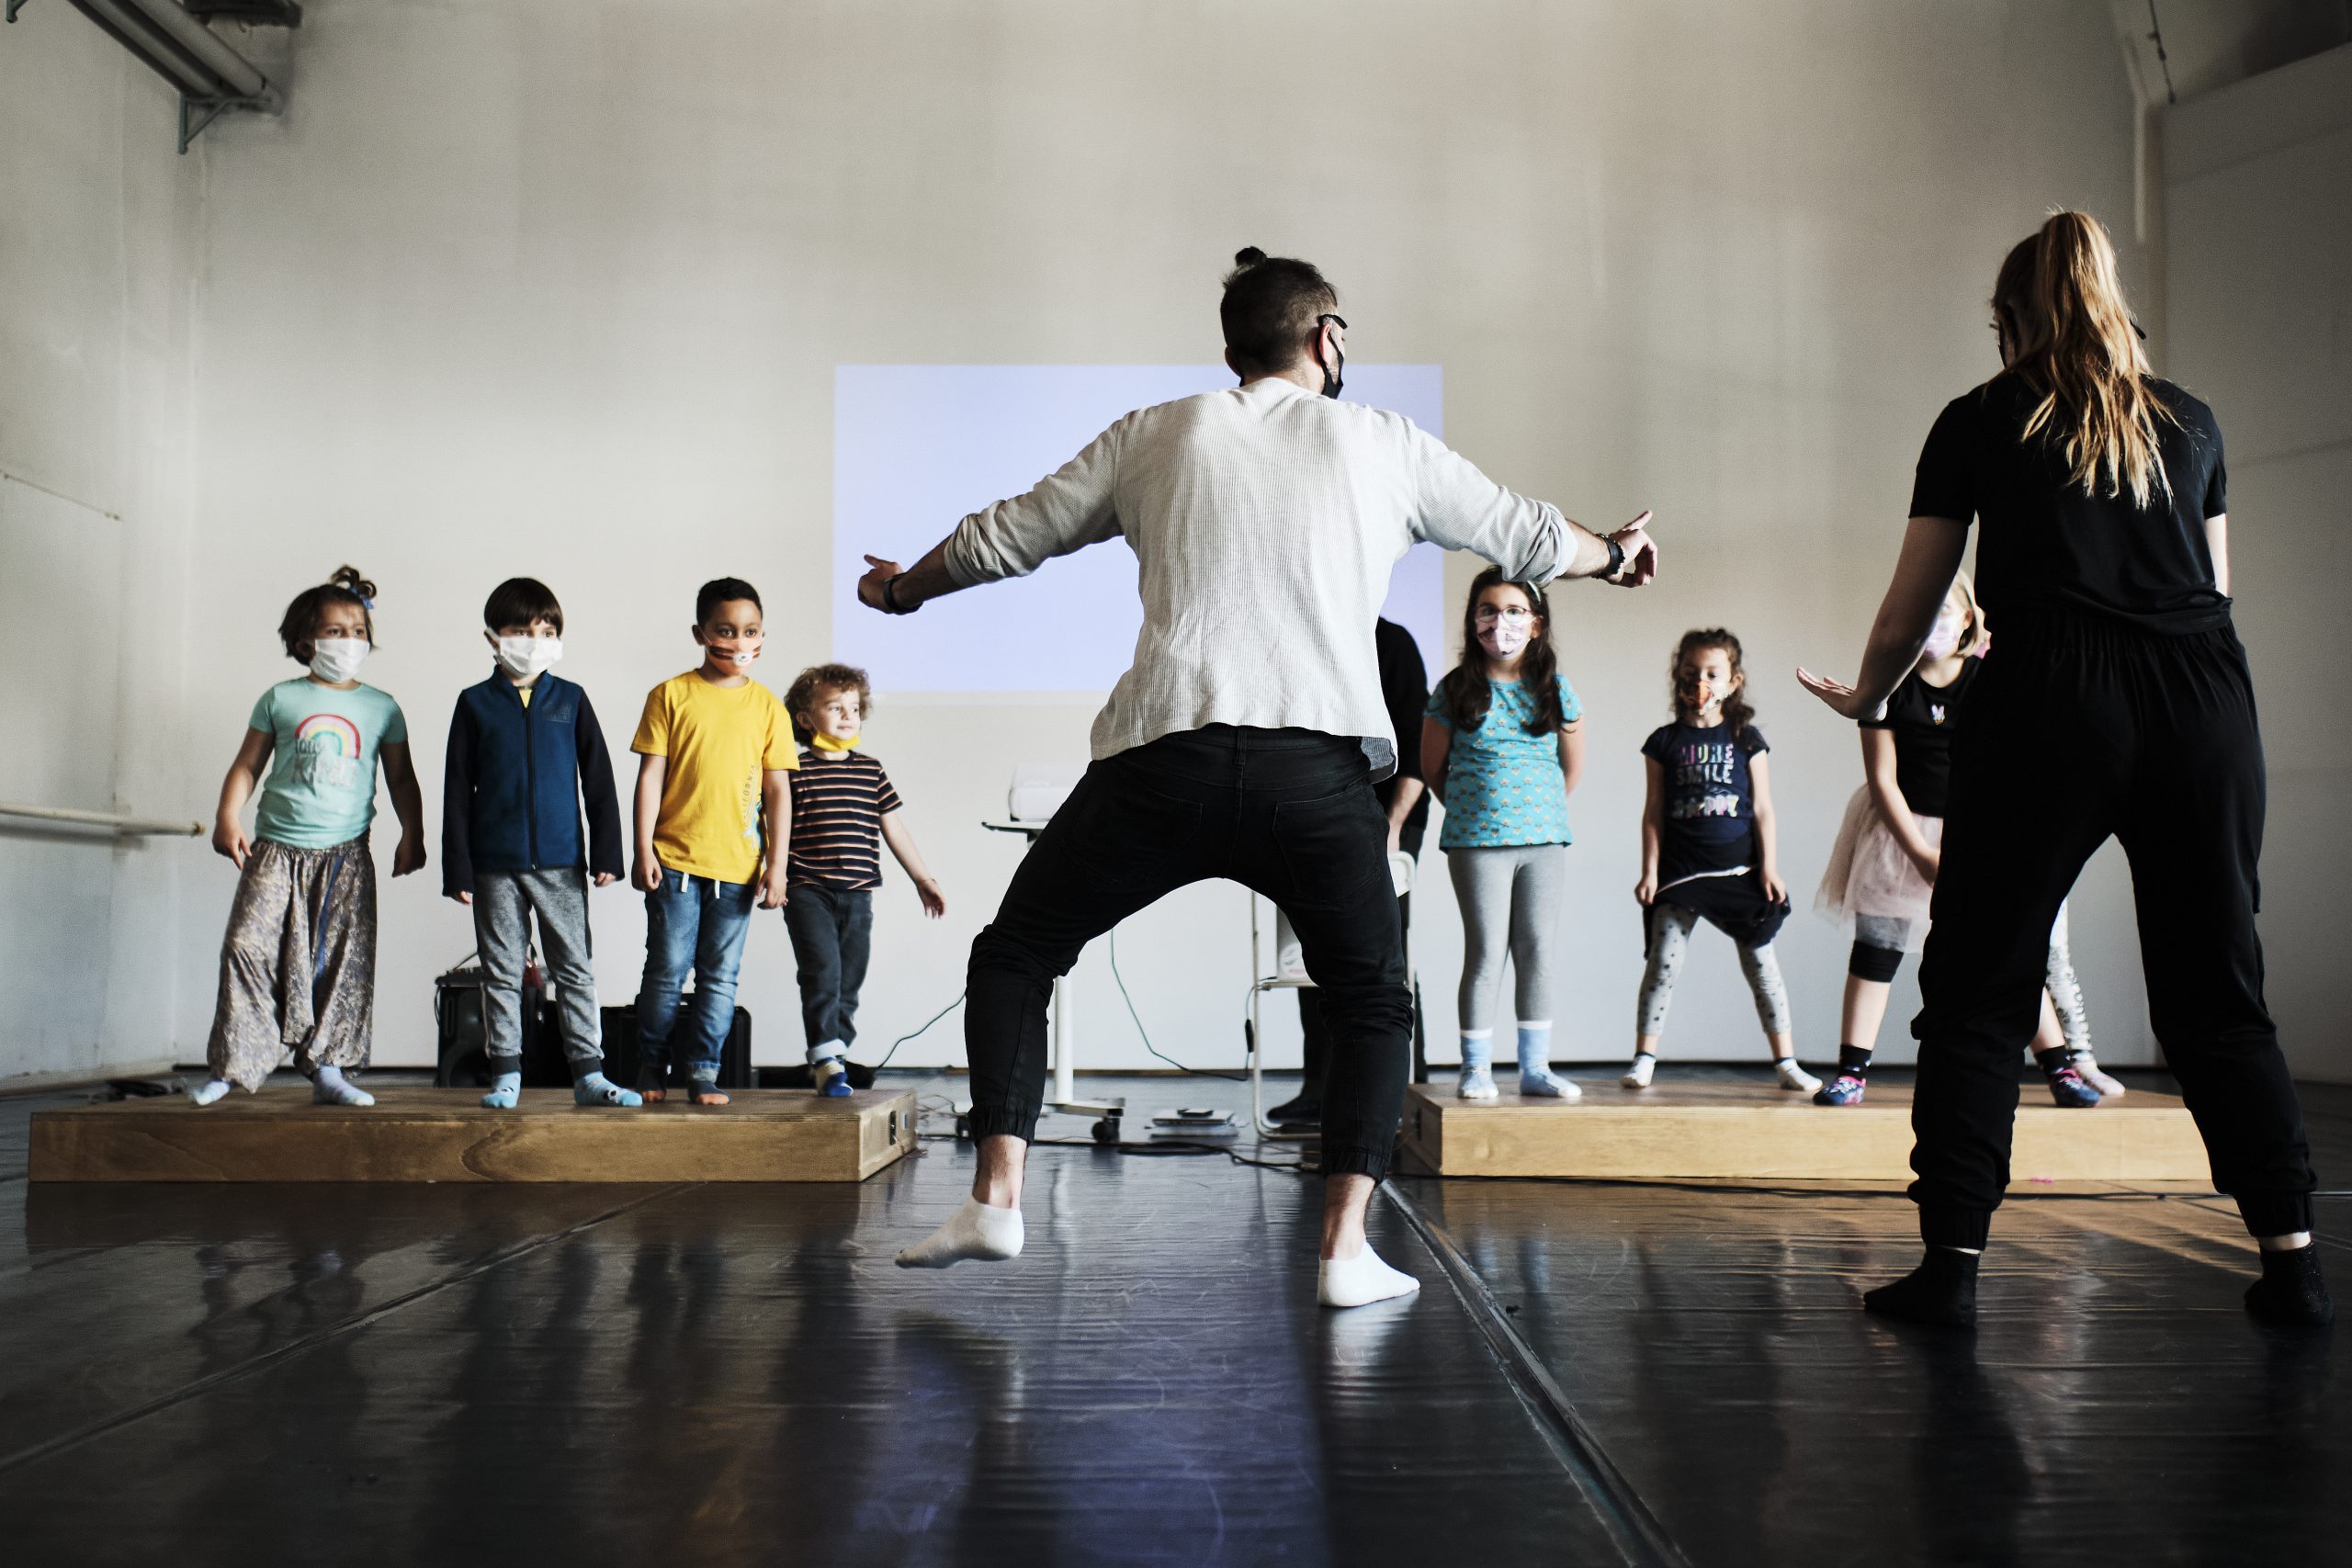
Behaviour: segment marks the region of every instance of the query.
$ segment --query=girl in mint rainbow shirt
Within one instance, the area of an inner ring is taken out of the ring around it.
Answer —
[[[223,785],[211,843],[241,871],[223,944],[219,998],[207,1052],[210,1078],[189,1095],[195,1105],[210,1105],[234,1087],[256,1092],[289,1047],[318,1103],[367,1107],[374,1099],[349,1080],[345,1070],[366,1065],[370,1051],[376,933],[375,872],[368,840],[379,761],[402,829],[391,863],[395,877],[425,864],[421,801],[401,708],[390,695],[356,679],[372,646],[374,585],[347,565],[290,603],[278,631],[288,656],[309,667],[307,675],[279,682],[262,694]],[[261,797],[250,837],[240,818],[258,782]]]
[[[1464,615],[1462,663],[1443,677],[1430,700],[1423,728],[1423,768],[1430,788],[1446,808],[1441,838],[1459,901],[1464,929],[1464,963],[1458,998],[1462,1063],[1457,1092],[1464,1099],[1497,1098],[1491,1069],[1493,1022],[1505,955],[1511,957],[1517,978],[1519,1090],[1523,1097],[1578,1099],[1581,1090],[1549,1071],[1554,988],[1550,959],[1557,945],[1568,843],[1567,801],[1583,769],[1584,746],[1579,699],[1557,670],[1544,592],[1488,567],[1474,580]]]

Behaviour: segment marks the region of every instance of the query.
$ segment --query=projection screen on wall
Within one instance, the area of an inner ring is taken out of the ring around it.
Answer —
[[[1015,694],[1105,692],[1130,663],[1139,621],[1133,553],[1116,540],[1049,563],[1034,576],[930,604],[920,615],[888,622],[855,604],[854,587],[868,551],[910,563],[967,513],[1029,489],[1128,411],[1234,384],[1223,366],[842,365],[835,367],[834,558],[832,592],[835,657],[868,669],[876,688],[896,693]],[[1384,614],[1413,632],[1432,676],[1443,667],[1442,551],[1423,544],[1398,561]],[[1442,436],[1442,373],[1440,365],[1349,365],[1347,398],[1398,412]]]

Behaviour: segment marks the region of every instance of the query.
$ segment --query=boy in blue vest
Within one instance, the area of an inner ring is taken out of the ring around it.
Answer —
[[[446,895],[472,908],[487,995],[487,1050],[493,1084],[482,1105],[511,1110],[518,1103],[521,1066],[521,991],[532,917],[536,913],[558,994],[560,1023],[579,1106],[635,1106],[640,1096],[605,1078],[587,905],[587,883],[608,886],[623,874],[619,810],[609,754],[588,697],[579,686],[546,672],[561,657],[562,611],[551,591],[533,578],[515,578],[500,584],[484,605],[485,637],[495,652],[496,667],[487,680],[460,693],[453,717],[447,753],[443,865]]]

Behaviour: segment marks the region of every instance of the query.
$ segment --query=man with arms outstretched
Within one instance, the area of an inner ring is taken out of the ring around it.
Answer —
[[[1422,539],[1484,556],[1519,581],[1589,576],[1636,587],[1656,574],[1646,513],[1606,538],[1499,486],[1402,416],[1340,400],[1345,332],[1335,292],[1312,265],[1245,249],[1226,281],[1220,314],[1236,387],[1129,413],[1028,493],[972,513],[910,570],[874,557],[857,592],[869,608],[903,615],[941,595],[1028,572],[1088,545],[1124,536],[1137,556],[1144,618],[1134,661],[1093,725],[1089,772],[1027,853],[970,958],[966,1024],[978,1168],[970,1200],[942,1228],[897,1258],[906,1268],[1016,1257],[1023,1243],[1019,1201],[1027,1145],[1043,1106],[1048,995],[1088,942],[1173,889],[1204,878],[1229,877],[1268,897],[1290,915],[1333,1043],[1323,1106],[1320,1301],[1342,1308],[1411,1292],[1419,1282],[1379,1260],[1363,1235],[1369,1195],[1388,1167],[1408,1071],[1411,1007],[1396,902],[1389,894],[1386,821],[1372,786],[1395,766],[1396,746],[1378,677],[1374,628],[1396,560]]]

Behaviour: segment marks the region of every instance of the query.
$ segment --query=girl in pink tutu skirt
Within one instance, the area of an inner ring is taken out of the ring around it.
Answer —
[[[1814,1097],[1818,1105],[1839,1106],[1861,1103],[1874,1044],[1904,953],[1918,949],[1928,926],[1950,779],[1951,740],[1965,697],[1990,639],[1970,581],[1963,572],[1955,582],[1917,664],[1890,698],[1881,717],[1860,724],[1866,782],[1851,799],[1815,901],[1818,910],[1851,926],[1854,937],[1842,1012],[1842,1040],[1838,1075]],[[2066,912],[2063,905],[2052,933],[2041,1027],[2032,1047],[2058,1105],[2086,1108],[2124,1088],[2098,1068],[2068,949]]]

